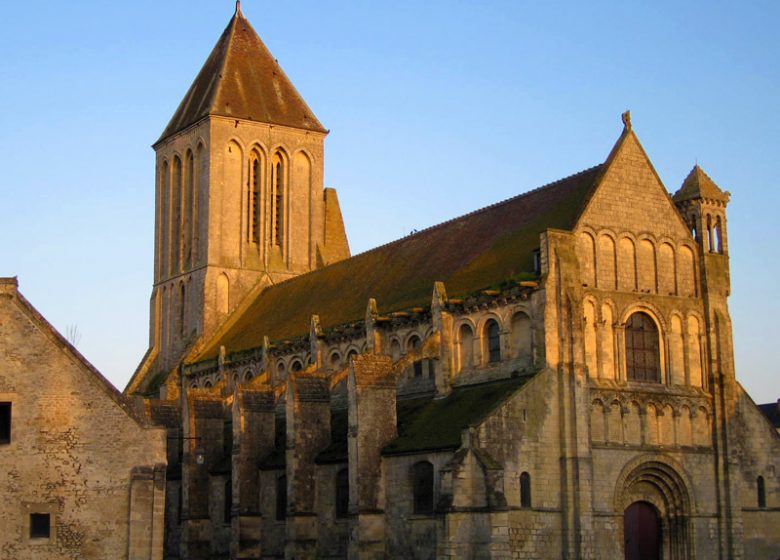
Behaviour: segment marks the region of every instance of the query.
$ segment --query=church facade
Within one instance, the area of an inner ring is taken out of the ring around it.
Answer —
[[[780,437],[736,380],[728,302],[730,292],[727,208],[730,196],[696,165],[672,197],[660,180],[625,113],[620,136],[602,164],[356,256],[351,257],[335,190],[323,188],[324,129],[238,9],[157,144],[155,266],[149,350],[125,391],[136,397],[152,420],[168,429],[165,528],[165,558],[503,558],[652,559],[777,558],[780,553]]]

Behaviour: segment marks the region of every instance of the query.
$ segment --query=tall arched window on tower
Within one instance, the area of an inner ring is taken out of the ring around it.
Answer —
[[[184,196],[183,205],[183,217],[182,221],[183,239],[184,268],[188,270],[192,265],[192,224],[193,206],[195,169],[194,156],[191,150],[188,150],[186,155]]]
[[[159,259],[159,266],[160,278],[165,278],[169,275],[170,233],[170,186],[168,162],[166,160],[161,167],[160,186],[160,202],[159,235],[160,241],[158,257]]]
[[[261,157],[254,152],[251,159],[249,199],[247,202],[248,214],[249,241],[253,243],[259,244],[260,240],[260,206],[262,167]]]
[[[433,514],[434,492],[434,478],[433,465],[427,461],[421,461],[412,466],[413,507],[414,514]]]
[[[171,254],[172,258],[171,275],[175,275],[180,271],[181,255],[182,221],[182,164],[180,159],[177,155],[173,161],[173,172],[171,212],[170,232],[171,240]]]
[[[283,247],[284,223],[284,197],[285,177],[284,160],[278,151],[272,159],[272,170],[271,215],[271,238],[272,244],[279,247]]]
[[[655,323],[646,313],[638,312],[631,315],[626,324],[625,336],[627,376],[630,381],[652,382],[657,383],[661,381],[660,372],[659,333]]]
[[[765,482],[763,476],[757,476],[757,506],[760,508],[765,508],[766,506]]]
[[[484,353],[487,357],[489,363],[498,363],[501,359],[500,336],[500,328],[498,322],[493,319],[489,319],[485,325],[484,329],[485,351]]]

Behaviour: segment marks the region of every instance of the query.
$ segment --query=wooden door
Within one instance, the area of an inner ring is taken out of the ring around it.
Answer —
[[[655,507],[646,502],[635,502],[624,511],[624,542],[625,560],[660,560],[661,530],[659,517]]]

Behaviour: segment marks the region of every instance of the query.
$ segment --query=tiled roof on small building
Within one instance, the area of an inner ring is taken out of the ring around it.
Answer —
[[[238,7],[236,12],[177,109],[160,138],[159,142],[197,122],[208,115],[215,115],[323,132],[327,132],[303,99]]]
[[[701,167],[696,164],[684,181],[682,186],[673,196],[674,202],[681,202],[700,198],[728,202],[730,195],[719,188],[711,178],[705,173]]]
[[[430,305],[434,281],[444,281],[449,295],[462,295],[501,284],[508,280],[526,278],[534,275],[533,253],[539,246],[539,234],[550,228],[569,230],[573,227],[581,210],[598,179],[603,166],[599,165],[532,191],[443,223],[345,260],[266,288],[239,315],[232,318],[202,350],[187,362],[191,363],[216,357],[221,346],[225,346],[227,354],[261,346],[264,336],[277,341],[307,335],[312,315],[318,315],[323,329],[362,320],[369,298],[376,299],[380,313]]]

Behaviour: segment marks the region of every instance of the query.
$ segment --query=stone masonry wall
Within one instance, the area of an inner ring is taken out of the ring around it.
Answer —
[[[119,396],[77,357],[35,312],[19,301],[13,291],[0,294],[0,402],[10,402],[12,407],[11,442],[0,446],[0,557],[27,560],[82,558],[162,558],[162,500],[155,504],[154,488],[158,481],[153,471],[155,465],[161,464],[164,472],[166,440],[164,430],[144,428],[118,404]],[[51,539],[30,539],[29,513],[49,513],[51,517]],[[148,469],[137,472],[133,495],[142,511],[130,511],[131,473],[136,466]],[[146,539],[128,546],[129,522],[141,523],[134,528],[134,536],[146,532]]]

